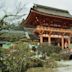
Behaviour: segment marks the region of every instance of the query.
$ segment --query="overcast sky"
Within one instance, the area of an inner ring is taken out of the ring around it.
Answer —
[[[23,7],[24,4],[26,4],[26,6],[23,10],[23,11],[20,12],[20,14],[23,13],[27,13],[28,15],[29,10],[33,5],[34,4],[36,3],[37,4],[43,5],[56,8],[68,10],[70,13],[71,15],[72,13],[72,0],[0,0],[0,13],[1,17],[5,12],[7,13],[11,13],[15,14],[17,10],[19,7]],[[1,7],[2,7],[2,8],[1,9]]]
[[[0,0],[0,6],[1,4],[5,6],[5,9],[9,12],[13,12],[14,9],[15,11],[16,6],[20,3],[22,4],[20,5],[27,4],[27,8],[29,9],[32,5],[33,4],[35,3],[38,4],[49,6],[58,8],[63,9],[69,10],[72,14],[72,0]]]

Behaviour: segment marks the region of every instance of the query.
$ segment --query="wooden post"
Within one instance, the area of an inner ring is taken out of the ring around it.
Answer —
[[[48,43],[50,46],[51,42],[51,36],[49,34],[48,39]]]
[[[68,48],[70,45],[70,36],[68,39]]]
[[[40,42],[42,45],[43,42],[43,38],[41,34],[40,36]]]
[[[64,49],[64,35],[63,37],[62,35],[61,40],[62,49]]]

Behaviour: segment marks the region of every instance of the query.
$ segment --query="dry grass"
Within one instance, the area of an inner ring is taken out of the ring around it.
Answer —
[[[57,72],[51,68],[41,67],[37,67],[35,68],[31,68],[26,71],[28,72]]]

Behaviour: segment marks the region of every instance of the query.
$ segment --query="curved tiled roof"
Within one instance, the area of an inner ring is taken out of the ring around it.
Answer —
[[[72,14],[71,16],[67,10],[64,10],[51,7],[44,6],[42,5],[34,4],[33,9],[37,11],[42,12],[47,14],[51,14],[54,15],[67,17],[72,18]]]

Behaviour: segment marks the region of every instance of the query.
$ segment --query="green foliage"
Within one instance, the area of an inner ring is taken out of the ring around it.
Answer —
[[[44,67],[51,68],[56,68],[57,66],[57,64],[53,58],[48,58],[50,59],[45,60],[44,65]]]
[[[62,54],[62,50],[61,52],[57,54],[58,53],[53,53],[49,56],[52,58],[57,61],[65,60],[69,60],[70,56],[70,53],[67,53],[63,52]]]
[[[49,56],[53,53],[59,53],[61,50],[61,48],[57,46],[50,45],[46,44],[43,44],[37,49],[43,53],[47,53],[48,57]]]
[[[0,72],[4,71],[5,72],[7,68],[7,67],[4,62],[4,49],[0,48]]]
[[[25,68],[24,69],[25,63],[27,58],[25,57],[28,57],[32,54],[28,52],[30,52],[27,44],[25,43],[18,43],[16,47],[18,48],[14,49],[13,48],[9,50],[4,50],[6,51],[2,54],[5,54],[1,56],[4,56],[4,60],[1,61],[6,65],[6,66],[8,68],[4,69],[10,72],[23,72],[20,70],[24,70]],[[3,66],[4,68],[4,65]]]
[[[39,67],[35,68],[31,68],[26,71],[29,72],[57,72],[51,68],[41,67],[37,68]]]
[[[13,33],[5,32],[3,33],[2,31],[1,36],[2,37],[4,38],[1,40],[4,40],[12,42],[18,41],[25,36],[23,33]]]
[[[66,54],[62,53],[64,54],[60,54],[61,58],[61,60],[69,60],[70,54],[66,53],[68,54],[64,53]]]
[[[33,67],[37,67],[42,66],[42,62],[38,59],[34,59],[31,57],[35,55],[36,54],[30,51],[32,50],[28,47],[28,43],[26,42],[22,42],[20,41],[15,44],[16,46],[13,48],[8,49],[3,51],[1,51],[2,55],[4,58],[4,60],[2,60],[3,65],[2,63],[3,68],[5,66],[7,67],[3,69],[1,67],[2,72],[4,69],[4,72],[6,71],[13,72],[21,72],[25,71],[29,68]],[[2,48],[2,50],[3,50],[3,49]]]
[[[49,58],[51,59],[45,59],[34,57],[37,55],[33,52],[30,51],[32,50],[28,47],[28,43],[27,42],[23,42],[19,41],[20,42],[16,42],[15,47],[5,50],[1,50],[3,58],[2,63],[3,69],[1,68],[2,71],[7,72],[24,72],[31,68],[41,67],[44,68],[42,67],[53,68],[57,66],[57,65],[55,61],[56,60]]]
[[[57,61],[63,60],[62,59],[62,57],[60,53],[58,54],[54,53],[50,55],[50,57]]]

